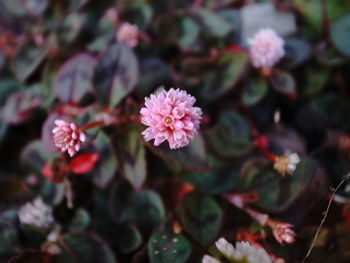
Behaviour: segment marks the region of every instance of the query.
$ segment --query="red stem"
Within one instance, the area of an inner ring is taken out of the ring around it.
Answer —
[[[80,127],[80,128],[81,131],[85,131],[92,128],[99,126],[104,126],[105,124],[105,122],[103,121],[94,121],[96,122],[92,122],[84,125]]]

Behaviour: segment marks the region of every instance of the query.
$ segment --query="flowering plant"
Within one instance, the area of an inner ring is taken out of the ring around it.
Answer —
[[[340,177],[350,171],[350,108],[349,103],[350,1],[334,0],[101,0],[0,0],[0,262],[68,263],[72,262],[95,263],[244,262],[349,262],[349,224],[350,220],[348,176]]]

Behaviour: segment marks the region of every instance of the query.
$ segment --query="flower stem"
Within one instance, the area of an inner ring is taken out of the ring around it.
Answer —
[[[85,131],[90,129],[93,128],[100,126],[104,126],[105,124],[105,122],[103,121],[94,121],[96,122],[92,122],[84,125],[79,128],[81,132],[82,131]]]

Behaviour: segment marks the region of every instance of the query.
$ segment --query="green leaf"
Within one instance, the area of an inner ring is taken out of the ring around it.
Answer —
[[[197,46],[197,42],[199,37],[200,32],[200,28],[193,18],[189,17],[181,17],[179,21],[179,37],[177,38],[177,42],[181,48],[186,49],[195,50]]]
[[[129,19],[127,20],[134,24],[135,24],[141,29],[146,29],[149,23],[152,21],[153,11],[148,2],[144,0],[137,0],[139,1],[134,1],[124,10],[123,15]]]
[[[197,192],[191,192],[185,196],[181,202],[179,209],[179,215],[182,223],[186,231],[198,242],[203,245],[206,245],[216,238],[219,233],[221,227],[223,214],[219,206],[215,200],[209,197],[204,195]]]
[[[330,31],[331,35],[331,39],[333,43],[338,50],[340,52],[344,55],[348,57],[350,57],[350,48],[349,50],[350,42],[350,14],[349,14],[342,17],[334,23],[332,25]]]
[[[199,23],[203,28],[203,32],[210,37],[213,37],[222,38],[226,36],[231,32],[233,28],[232,24],[223,17],[215,12],[208,9],[202,8],[197,8],[193,10],[193,16],[197,19]]]
[[[8,79],[6,80],[1,80],[0,83],[0,106],[4,106],[8,98],[14,93],[18,91],[24,90],[25,87],[20,83],[14,80]]]
[[[93,145],[95,152],[99,155],[99,159],[93,170],[93,176],[92,180],[98,187],[103,188],[107,187],[107,186],[114,176],[116,172],[117,168],[117,161],[115,153],[112,147],[111,141],[107,135],[101,131],[100,131],[94,141]]]
[[[273,89],[279,93],[283,94],[284,95],[295,96],[296,94],[296,85],[295,81],[293,77],[289,72],[280,70],[274,70],[270,79],[270,83]]]
[[[53,91],[62,103],[76,103],[80,101],[84,96],[88,92],[92,90],[92,77],[95,63],[95,59],[91,56],[85,53],[81,53],[68,60],[60,69],[55,78],[53,86]]]
[[[157,58],[152,58],[141,61],[140,70],[142,73],[140,77],[138,92],[140,92],[142,96],[147,96],[151,93],[157,88],[163,85],[168,82],[169,82],[170,78],[170,73],[167,64],[163,61]]]
[[[314,29],[320,32],[322,28],[323,12],[322,1],[318,0],[293,0],[294,5],[302,15],[304,15],[307,21],[312,25]],[[344,14],[350,11],[350,3],[346,1],[340,0],[325,0],[325,4],[327,15],[330,21],[334,21],[335,20]]]
[[[4,254],[8,254],[12,253],[17,252],[18,236],[18,232],[16,227],[17,221],[17,211],[15,210],[10,210],[3,212],[0,216],[0,255]]]
[[[336,66],[346,63],[347,60],[348,59],[334,49],[336,48],[329,48],[331,49],[322,50],[318,50],[317,54],[316,52],[316,57],[320,64],[327,66],[333,67]]]
[[[133,223],[141,230],[148,233],[162,224],[165,216],[164,206],[160,197],[155,191],[145,190],[138,192],[134,192],[132,188],[127,184],[121,182],[117,182],[112,189],[110,201],[110,209],[111,215],[115,222],[119,224],[124,223]]]
[[[248,54],[245,52],[226,52],[220,56],[216,63],[213,65],[213,69],[207,73],[204,82],[204,86],[201,95],[206,99],[210,100],[215,99],[223,95],[229,91],[235,88],[237,83],[242,76],[248,66],[249,58]]]
[[[227,111],[222,113],[216,125],[209,131],[208,138],[210,143],[212,147],[220,156],[227,157],[238,157],[247,154],[251,149],[252,145],[250,135],[250,131],[248,123],[244,117],[235,111]]]
[[[116,245],[118,250],[122,253],[129,253],[134,251],[138,248],[139,248],[142,243],[142,237],[140,233],[136,227],[134,225],[130,224],[121,224],[116,227]]]
[[[47,203],[57,204],[63,199],[64,195],[64,184],[54,184],[49,182],[42,174],[42,169],[45,164],[58,155],[58,153],[49,153],[45,150],[43,145],[41,141],[37,140],[28,144],[23,150],[21,154],[21,164],[32,172],[35,179],[39,181],[37,185],[34,185],[31,189],[33,192],[43,197]]]
[[[212,155],[209,155],[209,164],[210,170],[207,172],[199,172],[185,173],[181,175],[181,179],[195,186],[199,190],[205,193],[212,194],[216,194],[226,192],[235,188],[237,184],[239,176],[240,163],[237,163],[230,160],[228,162],[224,162]]]
[[[87,228],[90,223],[90,216],[88,212],[84,209],[81,208],[76,211],[74,216],[69,226],[70,233],[71,232],[80,232]]]
[[[191,141],[189,145],[183,148],[174,150],[170,149],[168,144],[164,143],[157,147],[154,146],[149,143],[145,145],[147,145],[151,151],[167,162],[168,165],[171,166],[188,171],[208,171],[207,154],[203,137],[198,133],[192,141]]]
[[[186,262],[191,252],[191,248],[190,244],[183,235],[171,233],[172,232],[163,231],[159,232],[153,234],[150,238],[148,244],[148,251],[149,259],[151,263],[181,263]]]
[[[67,46],[71,44],[75,41],[82,35],[84,27],[86,26],[88,21],[88,17],[85,13],[77,12],[71,12],[62,22],[59,29],[59,41],[63,46]]]
[[[309,43],[302,39],[298,38],[287,38],[285,46],[286,56],[289,60],[288,61],[288,68],[292,68],[296,67],[300,65],[311,56],[311,48]]]
[[[253,78],[255,79],[249,79],[244,86],[242,97],[242,99],[244,104],[249,106],[254,105],[261,101],[266,95],[268,92],[268,86],[265,80],[260,78],[259,79]]]
[[[307,67],[305,71],[306,75],[306,83],[303,89],[303,91],[304,95],[309,96],[313,96],[322,91],[322,90],[326,85],[328,82],[331,75],[329,69],[324,67],[314,66],[312,67]]]
[[[99,237],[95,234],[91,233],[77,233],[75,234],[67,234],[63,236],[60,243],[62,251],[57,257],[57,263],[74,263],[78,262],[91,263],[117,263],[112,251],[105,242]]]
[[[11,62],[11,68],[19,81],[23,82],[27,80],[34,72],[44,60],[47,54],[47,50],[42,47],[38,47],[27,43],[23,44],[12,59]]]
[[[118,154],[120,165],[123,169],[123,173],[125,177],[133,186],[136,190],[140,190],[146,178],[147,173],[145,155],[145,150],[139,132],[136,128],[128,130],[124,135],[119,138],[119,143],[120,153]]]
[[[241,173],[240,187],[241,191],[257,191],[260,199],[254,204],[258,207],[267,211],[277,213],[281,212],[288,208],[299,196],[307,186],[311,179],[314,175],[316,168],[314,161],[306,157],[302,157],[300,162],[297,166],[297,168],[293,175],[287,176],[283,176],[274,171],[271,164],[268,160],[258,158],[249,160],[242,168]]]
[[[31,249],[28,249],[24,250],[18,255],[12,258],[7,262],[11,263],[45,263],[50,262],[51,258],[51,256],[45,253]]]
[[[98,98],[102,105],[107,105],[114,107],[126,96],[133,90],[138,81],[139,75],[138,62],[134,52],[123,44],[114,44],[104,51],[98,60],[96,71],[94,77],[94,84]]]

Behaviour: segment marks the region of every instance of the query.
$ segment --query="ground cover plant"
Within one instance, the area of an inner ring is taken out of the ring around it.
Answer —
[[[23,262],[47,263],[52,262],[106,263],[125,262],[177,263],[188,262],[218,263],[231,262],[237,263],[350,262],[350,185],[348,181],[350,166],[350,63],[350,2],[346,0],[120,0],[1,0],[0,5],[0,262],[18,263]]]

